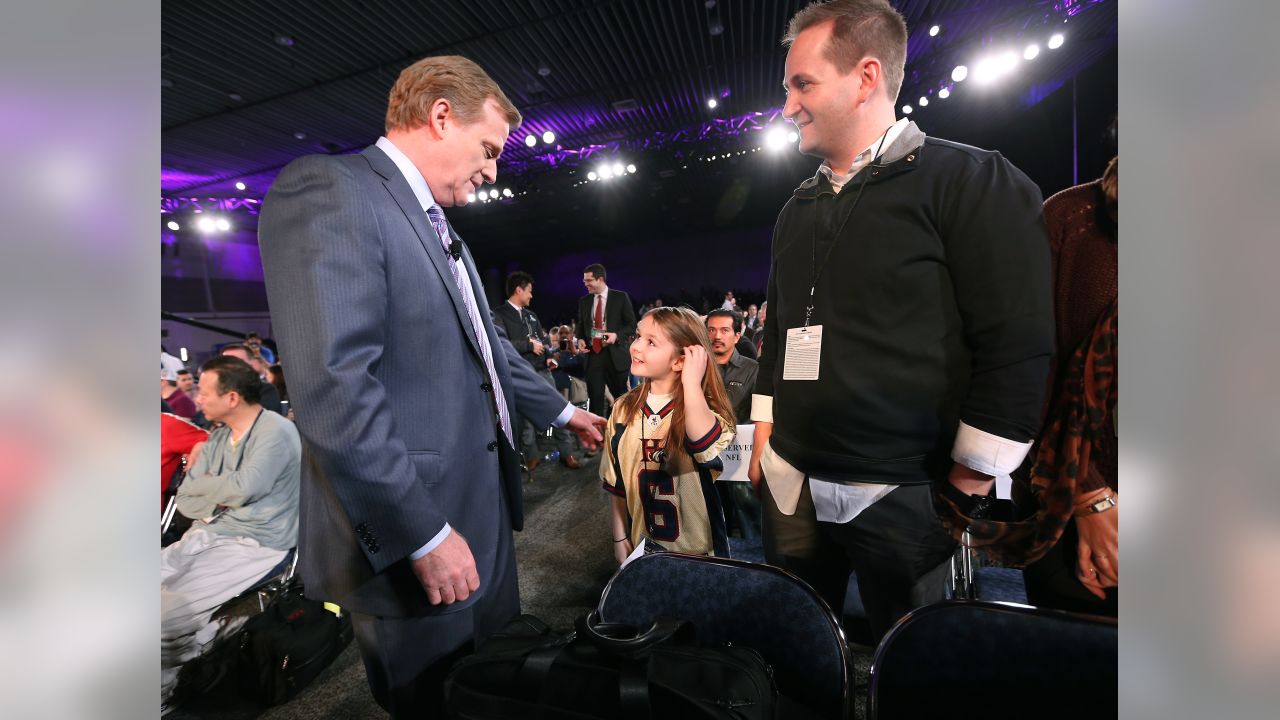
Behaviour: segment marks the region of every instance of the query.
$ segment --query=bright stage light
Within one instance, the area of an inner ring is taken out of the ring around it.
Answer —
[[[929,35],[932,37],[937,36],[940,32],[942,28],[938,25],[932,25],[929,30]]]
[[[937,96],[941,99],[947,99],[950,95],[950,89],[944,87],[944,88],[940,89]]]
[[[929,103],[927,96],[921,96],[918,101],[918,105],[921,107],[926,107]]]
[[[773,127],[768,130],[766,136],[766,145],[771,149],[779,149],[786,145],[786,131],[780,127]]]
[[[634,164],[627,164],[626,170],[629,174],[633,174],[638,170]]]
[[[968,74],[968,68],[964,65],[959,65],[954,68],[951,74],[951,77],[954,82],[963,82],[966,78]]]
[[[607,165],[603,165],[598,168],[598,174],[601,179],[606,180],[611,178],[613,174],[611,166]]]
[[[502,196],[510,199],[513,195],[512,191],[508,188],[504,188],[501,192]]]
[[[171,231],[176,231],[180,230],[180,226],[177,222],[173,221],[169,221],[167,224],[168,229],[173,230]]]
[[[242,191],[246,189],[246,187],[245,183],[241,182],[237,182],[236,181],[235,186],[237,190]]]
[[[1064,37],[1061,33],[1057,33],[1050,38],[1047,44],[1048,48],[1052,50],[1061,47],[1064,42]]]
[[[623,175],[625,170],[624,166],[621,163],[615,162],[612,166],[613,175],[619,177]]]
[[[202,217],[197,222],[198,229],[206,233],[210,233],[214,231],[216,226],[214,220],[208,217]]]
[[[904,115],[908,115],[912,113],[914,109],[911,105],[904,105],[901,110]]]
[[[712,98],[707,101],[707,105],[709,109],[716,109],[718,105],[718,101],[714,98]]]
[[[535,135],[531,134],[526,136],[525,141],[524,141],[527,147],[531,148],[535,147],[537,143],[537,139]]]
[[[974,81],[981,84],[992,82],[999,74],[997,61],[993,58],[987,58],[978,62],[974,70]]]
[[[477,198],[476,194],[474,193],[468,193],[467,198],[468,203],[475,202]]]
[[[1026,47],[1023,54],[1024,59],[1031,60],[1037,57],[1040,51],[1039,45],[1033,43]]]
[[[218,218],[215,222],[216,229],[220,231],[225,232],[230,230],[231,226],[228,220],[224,218]]]
[[[598,174],[594,171],[590,171],[587,176],[589,181],[594,181],[598,179]]]
[[[542,134],[542,139],[545,144],[551,144],[555,142],[556,136],[552,131],[548,130]]]
[[[997,59],[997,66],[999,74],[1003,75],[1011,72],[1015,69],[1019,62],[1019,58],[1016,52],[1011,50],[1003,52]]]

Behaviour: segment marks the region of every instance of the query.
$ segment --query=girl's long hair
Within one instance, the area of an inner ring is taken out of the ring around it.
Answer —
[[[711,410],[733,426],[736,420],[712,352],[708,335],[704,324],[697,314],[688,308],[663,306],[654,308],[645,313],[643,317],[648,317],[681,353],[686,346],[701,345],[706,351],[708,365],[701,384],[703,393]],[[678,384],[673,399],[674,406],[668,436],[667,453],[670,459],[686,453],[685,444],[685,418],[682,388]],[[647,400],[650,384],[647,378],[642,383],[618,400],[619,419],[625,423],[630,424]]]

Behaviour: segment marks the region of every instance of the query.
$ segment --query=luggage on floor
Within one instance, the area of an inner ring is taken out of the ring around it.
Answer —
[[[523,614],[484,642],[476,653],[457,662],[444,686],[448,716],[457,720],[512,718],[616,719],[657,717],[671,720],[724,718],[740,720],[774,718],[777,699],[770,668],[756,651],[741,646],[697,647],[692,625],[664,617],[642,632],[630,626],[600,623],[594,613],[578,619],[576,632],[556,635],[538,618]]]

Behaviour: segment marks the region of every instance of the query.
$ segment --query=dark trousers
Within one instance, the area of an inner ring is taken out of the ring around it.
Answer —
[[[353,626],[372,693],[376,701],[395,718],[431,719],[444,717],[443,682],[454,662],[470,653],[488,636],[508,623],[520,610],[512,532],[505,527],[500,535],[495,574],[491,587],[482,587],[483,596],[469,607],[448,614],[419,617],[381,617],[352,613]],[[505,500],[501,500],[501,511],[505,513]]]
[[[1105,588],[1106,599],[1100,599],[1091,593],[1078,581],[1078,531],[1073,518],[1064,530],[1062,537],[1043,557],[1025,568],[1024,575],[1028,599],[1031,605],[1097,615],[1116,617],[1118,613],[1118,588]]]
[[[615,400],[627,392],[629,364],[621,368],[616,367],[609,347],[598,353],[588,353],[586,361],[586,381],[588,389],[589,410],[593,413],[607,418],[604,403],[604,390],[607,385]]]
[[[782,515],[765,483],[761,485],[764,551],[768,563],[784,568],[809,583],[840,617],[842,613],[850,572],[856,573],[859,591],[874,640],[878,642],[899,618],[916,608],[945,598],[950,558],[957,545],[940,523],[932,504],[932,490],[930,484],[899,486],[845,524],[817,522],[808,481],[804,483],[795,515]]]

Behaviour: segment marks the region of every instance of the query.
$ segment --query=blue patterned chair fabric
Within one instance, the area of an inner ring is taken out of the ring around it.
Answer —
[[[950,600],[913,610],[890,630],[879,645],[872,664],[868,707],[870,719],[886,720],[935,716],[940,710],[992,720],[1003,718],[1025,718],[1047,712],[1055,717],[1092,717],[1102,710],[1115,707],[1118,700],[1117,620],[1014,604],[972,600]]]
[[[771,665],[779,692],[820,712],[823,717],[847,717],[849,690],[849,666],[844,635],[829,608],[809,586],[779,568],[727,559],[699,557],[670,553],[641,556],[615,574],[602,595],[598,607],[602,621],[647,627],[660,614],[686,620],[696,627],[700,644],[716,645],[728,642],[753,648]]]

